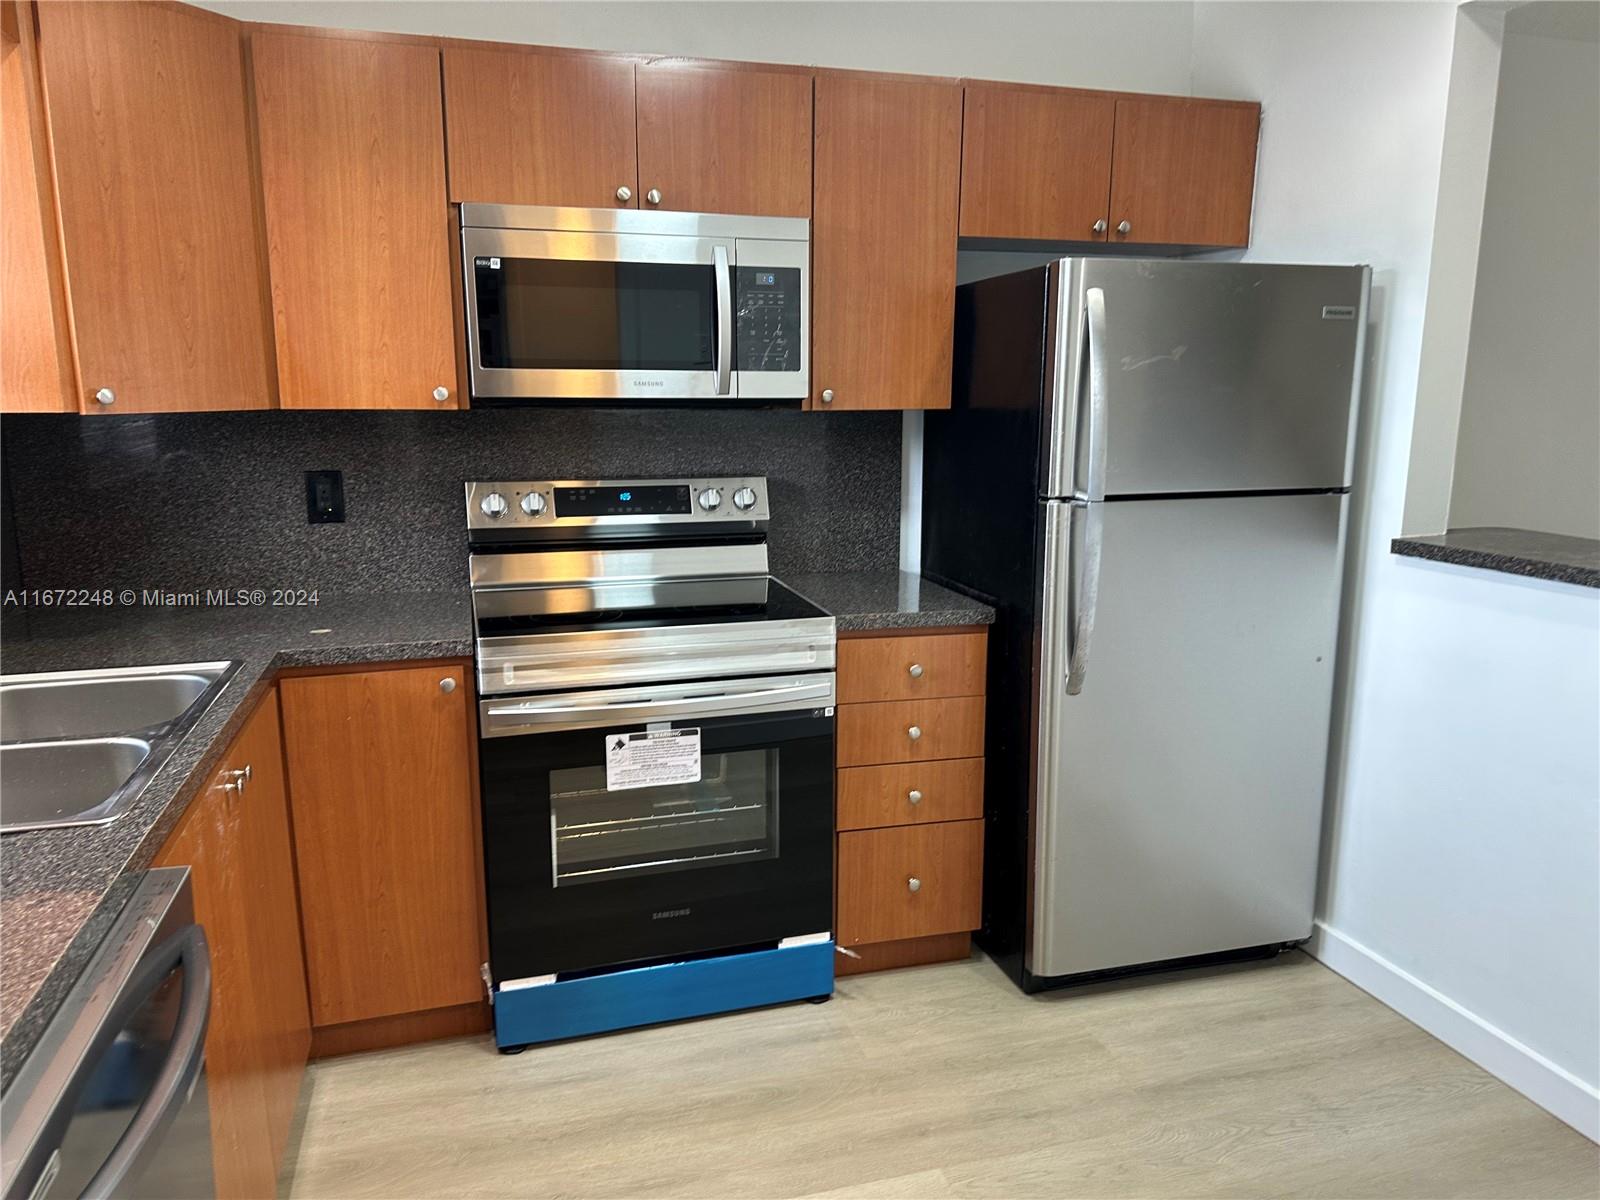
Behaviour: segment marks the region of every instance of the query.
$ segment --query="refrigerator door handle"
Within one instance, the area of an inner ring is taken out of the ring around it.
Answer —
[[[1103,538],[1103,503],[1074,501],[1071,505],[1067,540],[1069,645],[1068,666],[1065,689],[1070,696],[1082,693],[1087,670],[1089,649],[1096,617]],[[1078,539],[1072,537],[1081,520],[1082,533]]]
[[[1104,288],[1092,287],[1086,290],[1084,305],[1086,337],[1085,347],[1088,381],[1087,449],[1086,484],[1082,497],[1092,502],[1104,500],[1107,464],[1107,429],[1106,313]]]

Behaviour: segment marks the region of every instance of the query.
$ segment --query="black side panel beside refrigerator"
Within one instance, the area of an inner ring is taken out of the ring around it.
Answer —
[[[1049,391],[1046,353],[1048,270],[1040,268],[961,286],[956,295],[953,398],[949,412],[928,412],[924,426],[922,571],[928,578],[984,599],[997,610],[988,648],[985,808],[984,917],[978,943],[1021,983],[1029,898],[1029,834],[1037,700],[1033,666],[1038,657],[1039,573],[1042,556],[1042,527],[1038,497],[1042,405]]]

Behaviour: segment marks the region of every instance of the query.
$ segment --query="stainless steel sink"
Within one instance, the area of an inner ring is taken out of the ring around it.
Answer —
[[[137,800],[180,739],[217,698],[239,665],[234,660],[164,666],[0,676],[0,833],[70,825],[102,824],[116,818]]]
[[[151,754],[151,743],[140,738],[122,737],[0,745],[0,808],[6,829],[47,827],[52,825],[97,823],[114,817],[120,792]]]

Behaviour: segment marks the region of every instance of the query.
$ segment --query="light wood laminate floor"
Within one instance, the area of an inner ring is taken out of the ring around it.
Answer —
[[[522,1056],[498,1056],[487,1038],[458,1040],[314,1063],[286,1193],[294,1197],[1159,1197],[1596,1197],[1600,1187],[1595,1145],[1322,966],[1296,952],[1274,962],[1026,998],[986,959],[842,979],[832,1003],[801,1004],[528,1049]]]

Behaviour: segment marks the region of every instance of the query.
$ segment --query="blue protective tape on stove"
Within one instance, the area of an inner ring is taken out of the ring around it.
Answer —
[[[834,982],[834,942],[826,942],[630,969],[537,986],[496,991],[493,1011],[496,1042],[501,1048],[530,1044],[832,994]]]

